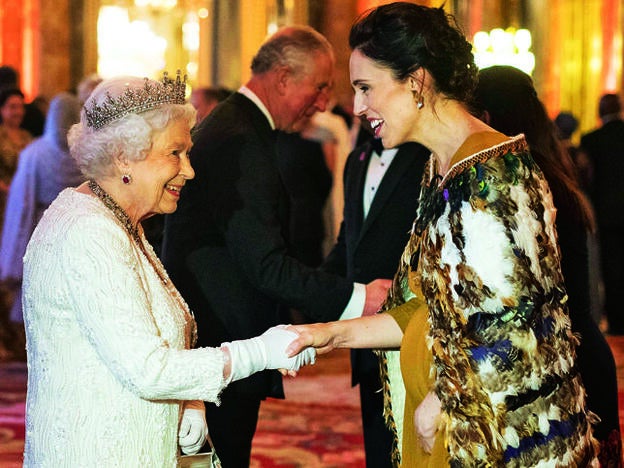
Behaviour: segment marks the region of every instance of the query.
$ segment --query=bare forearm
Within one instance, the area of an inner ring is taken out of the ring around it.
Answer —
[[[337,329],[336,341],[337,347],[344,348],[398,348],[401,343],[403,333],[396,321],[388,314],[382,313],[350,320],[337,322],[333,322]]]
[[[300,336],[289,349],[297,351],[308,346],[314,347],[321,354],[336,348],[396,348],[400,346],[403,334],[401,329],[394,319],[388,314],[377,314],[355,319],[338,321],[334,322],[294,326]]]

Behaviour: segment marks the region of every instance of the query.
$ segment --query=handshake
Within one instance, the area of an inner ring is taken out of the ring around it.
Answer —
[[[282,374],[294,376],[301,366],[315,364],[316,350],[310,347],[305,348],[293,356],[289,356],[288,347],[300,336],[297,332],[285,325],[279,325],[269,329],[261,335],[250,339],[223,343],[220,348],[229,350],[231,370],[228,382],[235,381],[249,376],[256,372],[268,369],[279,369]]]
[[[229,376],[225,378],[227,383],[248,377],[254,373],[268,369],[279,369],[282,374],[294,376],[302,366],[315,363],[316,352],[314,348],[297,346],[294,341],[300,337],[299,333],[285,325],[279,325],[269,329],[261,335],[254,338],[223,343],[221,347],[226,356],[226,368],[228,356],[230,369]],[[203,402],[186,402],[178,434],[180,447],[184,454],[196,454],[205,443],[208,433]],[[293,354],[300,349],[299,353]]]

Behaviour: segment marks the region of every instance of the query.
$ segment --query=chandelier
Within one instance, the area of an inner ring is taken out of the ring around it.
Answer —
[[[177,5],[177,0],[134,0],[135,6],[140,7],[149,7],[155,9],[171,9]]]
[[[486,68],[493,65],[508,65],[513,66],[531,75],[535,66],[535,59],[534,55],[530,50],[532,43],[531,34],[528,29],[522,29],[508,28],[504,30],[501,28],[496,28],[488,32],[480,31],[475,34],[473,40],[473,51],[476,65],[480,68]]]

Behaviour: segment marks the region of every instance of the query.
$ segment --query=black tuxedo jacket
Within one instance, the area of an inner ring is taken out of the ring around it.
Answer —
[[[190,159],[196,175],[182,190],[177,211],[166,219],[162,258],[172,280],[194,312],[197,320],[200,346],[217,346],[226,341],[249,338],[260,334],[280,321],[279,308],[280,303],[303,310],[315,321],[337,320],[351,296],[353,284],[342,277],[306,267],[286,254],[286,237],[288,229],[288,198],[277,167],[276,136],[267,119],[253,102],[240,93],[234,93],[195,128]],[[257,396],[283,396],[279,373],[274,371],[260,373],[232,384],[234,390]]]
[[[415,218],[424,166],[431,152],[418,143],[408,143],[401,145],[390,166],[382,179],[365,220],[363,213],[363,197],[365,181],[370,158],[378,156],[372,154],[372,147],[369,142],[353,150],[348,158],[344,170],[344,215],[337,242],[328,256],[323,266],[325,270],[346,276],[350,280],[362,283],[367,283],[377,278],[393,278],[398,268],[400,257],[409,239],[409,233]],[[358,375],[365,372],[377,372],[379,366],[371,353],[352,352],[353,384],[359,381]]]
[[[624,120],[617,119],[606,123],[601,127],[581,137],[581,147],[588,155],[592,165],[593,173],[590,192],[599,224],[603,226],[621,226],[624,221],[624,191],[621,186],[624,169]]]

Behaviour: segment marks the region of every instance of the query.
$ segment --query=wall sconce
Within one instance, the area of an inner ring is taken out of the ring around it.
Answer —
[[[535,66],[535,56],[530,50],[532,42],[530,30],[522,29],[509,28],[505,30],[497,28],[492,30],[488,33],[484,31],[480,31],[475,34],[473,40],[473,51],[476,65],[480,68],[486,68],[493,65],[508,65],[513,66],[531,75]]]

